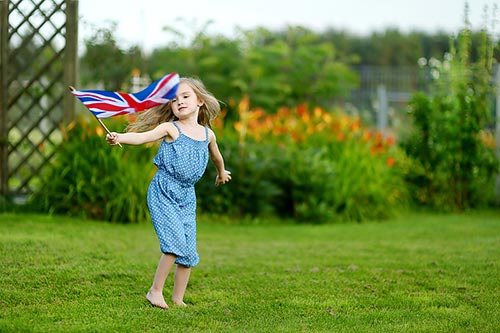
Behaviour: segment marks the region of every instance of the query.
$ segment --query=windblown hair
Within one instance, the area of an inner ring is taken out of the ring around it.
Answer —
[[[179,83],[186,83],[191,87],[196,95],[203,103],[199,110],[198,119],[198,124],[211,127],[211,121],[217,118],[220,112],[220,106],[219,102],[206,88],[200,80],[193,78],[181,78]],[[168,102],[168,103],[151,108],[141,113],[135,122],[129,124],[126,129],[127,132],[140,132],[150,130],[164,122],[172,121],[177,119],[172,110],[172,102]]]

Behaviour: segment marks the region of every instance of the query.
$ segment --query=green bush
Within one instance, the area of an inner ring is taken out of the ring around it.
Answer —
[[[478,48],[479,59],[477,63],[470,63],[471,37],[469,29],[464,29],[451,44],[451,51],[442,62],[434,59],[428,62],[434,81],[432,92],[428,94],[420,93],[414,95],[410,103],[410,112],[413,117],[414,127],[413,133],[403,145],[408,153],[416,161],[408,174],[408,180],[416,189],[414,197],[420,204],[447,211],[457,211],[489,205],[494,201],[494,179],[499,165],[493,147],[487,145],[488,127],[492,122],[491,99],[493,90],[491,84],[493,47],[492,40],[484,30],[482,43]]]
[[[224,136],[218,140],[227,166],[233,173],[233,181],[226,186],[214,191],[213,184],[216,169],[208,168],[209,177],[205,177],[198,185],[198,204],[204,212],[233,214],[241,216],[273,215],[310,223],[320,223],[340,221],[363,221],[369,219],[382,219],[395,215],[399,209],[408,205],[408,195],[404,178],[408,162],[406,155],[394,143],[390,137],[386,139],[365,129],[360,128],[359,120],[340,116],[340,120],[331,120],[332,115],[316,110],[318,123],[315,123],[313,112],[308,111],[300,116],[294,113],[286,113],[285,117],[264,115],[257,111],[243,117],[257,121],[254,127],[251,121],[242,128],[239,124],[235,125],[236,131],[228,127],[224,128]],[[270,125],[266,131],[265,124]]]
[[[228,169],[233,172],[233,181],[226,185],[214,187],[216,168],[210,163],[204,176],[196,186],[199,211],[204,213],[242,217],[274,216],[309,223],[320,223],[346,221],[363,221],[369,219],[383,219],[394,215],[407,201],[407,192],[403,179],[407,162],[404,154],[398,148],[390,137],[386,138],[360,127],[359,119],[353,119],[343,116],[333,116],[323,111],[315,110],[317,119],[312,122],[313,114],[302,111],[303,121],[297,121],[298,114],[288,114],[281,119],[285,126],[274,120],[268,123],[270,132],[265,132],[263,127],[255,128],[245,137],[237,123],[222,130],[215,128],[219,145]],[[104,132],[95,121],[78,120],[68,129],[65,141],[57,155],[53,166],[45,175],[40,189],[31,199],[32,205],[44,212],[82,216],[95,219],[129,223],[148,220],[146,198],[147,188],[156,168],[151,161],[158,147],[128,146],[122,148],[108,146],[104,140]],[[301,125],[310,129],[300,129]]]
[[[211,213],[255,217],[261,215],[277,215],[276,199],[279,195],[281,190],[272,180],[269,176],[274,169],[282,169],[282,159],[276,159],[276,151],[275,146],[250,143],[242,147],[234,137],[217,140],[225,160],[226,168],[232,172],[233,178],[229,184],[215,188],[214,183],[217,172],[214,166],[209,165],[205,175],[196,186],[198,205],[201,211]]]
[[[56,155],[53,165],[45,174],[40,188],[30,199],[30,204],[37,209],[45,212],[81,216],[94,219],[128,223],[145,221],[148,217],[146,201],[147,187],[153,171],[153,166],[151,162],[152,150],[142,147],[136,147],[128,146],[122,149],[109,146],[104,139],[104,132],[95,120],[88,121],[83,118],[74,122],[68,127],[65,140]]]

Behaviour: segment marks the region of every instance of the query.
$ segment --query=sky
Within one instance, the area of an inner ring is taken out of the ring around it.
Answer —
[[[394,27],[403,32],[418,30],[432,33],[440,30],[451,33],[457,32],[463,26],[465,0],[294,0],[188,0],[175,2],[167,0],[79,0],[79,10],[80,22],[79,27],[80,45],[89,36],[96,27],[110,27],[110,22],[116,22],[117,26],[115,37],[124,48],[134,45],[138,45],[147,52],[159,46],[166,45],[173,37],[162,28],[167,26],[182,30],[187,37],[198,30],[211,20],[206,32],[210,34],[222,34],[228,37],[235,37],[237,28],[252,29],[260,25],[274,31],[290,25],[300,25],[318,32],[331,28],[347,31],[354,34],[367,35],[375,31],[382,31],[389,27]],[[490,17],[493,12],[492,8],[497,5],[499,0],[469,0],[469,20],[473,29],[480,29],[484,23],[484,8],[488,5]]]

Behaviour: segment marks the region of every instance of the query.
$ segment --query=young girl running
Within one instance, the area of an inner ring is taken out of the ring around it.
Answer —
[[[186,306],[183,300],[192,268],[200,262],[196,247],[196,198],[194,185],[203,176],[210,156],[218,172],[215,182],[216,186],[231,181],[230,171],[225,170],[224,160],[219,150],[214,132],[209,128],[210,121],[216,118],[220,111],[220,107],[216,98],[206,89],[201,81],[191,78],[181,78],[175,98],[167,104],[155,107],[142,113],[136,122],[129,125],[126,133],[111,133],[106,136],[107,142],[112,145],[123,144],[138,145],[162,139],[159,150],[153,161],[158,169],[149,186],[147,200],[152,222],[160,243],[162,255],[159,261],[152,285],[145,298],[153,305],[168,310],[168,306],[163,296],[163,287],[173,265],[177,263],[172,298],[173,305]]]

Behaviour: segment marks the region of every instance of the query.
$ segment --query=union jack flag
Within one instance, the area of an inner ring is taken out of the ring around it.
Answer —
[[[105,118],[138,112],[158,105],[165,104],[175,97],[179,82],[179,75],[176,73],[171,73],[154,82],[142,91],[135,93],[114,92],[99,90],[77,90],[71,89],[71,92],[98,118]]]

